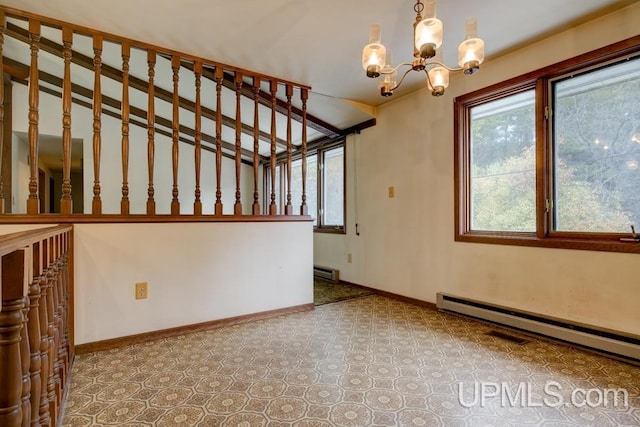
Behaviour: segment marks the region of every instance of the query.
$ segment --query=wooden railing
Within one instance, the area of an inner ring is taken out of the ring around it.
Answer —
[[[1,275],[0,282],[2,299],[0,309],[0,427],[26,426],[57,425],[59,420],[74,355],[73,332],[73,272],[72,225],[63,225],[48,228],[0,236]]]
[[[339,130],[307,113],[308,86],[83,27],[0,6],[0,67],[11,76],[14,84],[28,85],[28,112],[13,111],[13,115],[28,113],[28,150],[30,159],[26,213],[32,215],[41,213],[39,178],[39,132],[43,114],[53,114],[40,108],[41,94],[54,95],[62,99],[61,123],[62,175],[59,213],[63,216],[73,214],[71,174],[73,129],[72,104],[91,110],[93,119],[92,144],[85,144],[93,152],[83,160],[91,163],[94,186],[83,194],[92,193],[91,203],[82,212],[95,216],[104,215],[104,172],[121,169],[120,216],[132,215],[131,173],[146,173],[146,211],[133,213],[150,216],[157,216],[157,197],[170,199],[169,216],[189,215],[202,216],[204,212],[213,215],[275,215],[278,211],[274,185],[266,196],[269,206],[261,206],[259,194],[263,186],[259,164],[274,165],[277,156],[287,153],[286,192],[281,212],[285,215],[307,215],[306,173],[307,127],[325,138],[338,136]],[[171,176],[170,194],[158,194],[157,187],[158,136],[170,139],[171,171],[166,174]],[[120,165],[106,162],[102,155],[104,150],[105,116],[117,119],[120,123]],[[302,200],[291,200],[292,152],[302,152]],[[0,84],[0,153],[7,152],[7,128],[5,94]],[[9,40],[29,46],[29,59],[3,56],[2,46]],[[57,75],[39,68],[41,51],[61,60]],[[187,171],[180,170],[180,154],[186,143],[194,147],[193,168]],[[254,168],[250,202],[243,200],[243,166]],[[75,69],[93,73],[93,87],[85,87],[73,80]],[[131,163],[131,149],[146,145],[146,165]],[[157,80],[159,60],[170,63],[171,82]],[[105,80],[122,85],[120,100],[105,93]],[[7,213],[8,189],[0,180],[0,213]],[[119,65],[113,64],[113,48],[106,64],[106,42],[119,46]],[[132,69],[133,52],[146,56],[146,69]],[[131,127],[146,128],[146,141],[130,140]],[[223,182],[223,157],[234,170],[233,182]],[[132,104],[132,89],[148,97],[144,106]],[[163,117],[156,112],[159,102],[171,105],[171,117]],[[186,190],[193,191],[193,208],[185,208],[181,197]],[[204,168],[215,168],[215,182],[206,182],[201,179]],[[223,207],[223,190],[234,193],[232,206]],[[202,87],[205,82],[215,87],[215,95],[203,97]],[[216,194],[209,206],[202,203],[205,188]],[[180,183],[189,175],[194,178],[195,188],[185,189]],[[193,73],[193,88],[181,76],[186,72]],[[203,152],[213,153],[215,161],[203,163]],[[253,104],[253,115],[241,109],[249,102]],[[59,34],[61,40],[51,40],[42,34]],[[184,123],[185,112],[194,123],[193,128]],[[93,56],[81,51],[92,44]],[[2,159],[0,154],[0,164],[5,169],[10,159]],[[231,103],[234,107],[230,114],[222,110]],[[301,131],[293,134],[294,123]],[[271,182],[276,181],[271,167]],[[234,141],[229,140],[233,130]]]

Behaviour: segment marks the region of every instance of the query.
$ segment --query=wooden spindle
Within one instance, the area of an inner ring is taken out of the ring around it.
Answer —
[[[154,167],[155,145],[155,86],[154,82],[155,74],[156,52],[152,50],[148,50],[147,54],[148,70],[148,100],[147,123],[148,144],[147,148],[148,160],[148,197],[146,207],[147,215],[155,215],[156,211],[156,204],[154,198]]]
[[[69,258],[68,260],[69,246],[68,233],[65,233],[60,236],[61,240],[61,290],[63,298],[63,331],[62,342],[63,344],[62,353],[65,363],[65,372],[68,373],[71,367],[72,358],[71,349],[71,341],[69,320],[71,303],[69,296]]]
[[[93,111],[93,157],[94,179],[93,191],[92,210],[92,215],[98,215],[102,214],[101,188],[100,179],[101,153],[101,126],[102,104],[101,81],[102,58],[103,40],[102,36],[94,35],[93,40],[94,60],[93,58],[94,72]]]
[[[259,122],[259,112],[260,90],[260,77],[254,75],[253,80],[254,115],[254,128],[253,163],[254,187],[254,199],[252,207],[252,215],[260,215],[260,209],[258,185],[259,157],[259,139],[260,135]]]
[[[276,116],[277,100],[276,96],[277,92],[277,82],[273,79],[270,83],[271,103],[271,124],[270,147],[270,162],[271,184],[271,189],[269,211],[269,215],[277,215],[276,192],[276,165]]]
[[[31,426],[36,427],[41,425],[39,412],[42,389],[41,368],[41,355],[40,348],[41,344],[40,321],[40,307],[41,291],[39,282],[41,273],[40,266],[40,242],[37,242],[32,245],[32,265],[33,277],[30,282],[29,291],[29,306],[28,321],[27,325],[28,331],[30,351],[30,367],[29,367],[31,383],[30,403],[31,413]]]
[[[70,362],[73,362],[75,355],[74,338],[73,334],[74,328],[74,304],[73,273],[74,269],[73,260],[73,233],[71,230],[64,233],[66,242],[65,257],[66,287],[67,309],[67,326],[65,330],[69,351],[68,353]]]
[[[308,207],[306,201],[306,185],[307,163],[307,126],[306,122],[307,118],[307,110],[308,90],[304,88],[301,89],[302,113],[302,152],[302,201],[300,209],[300,215],[308,215]]]
[[[24,250],[18,250],[2,257],[1,282],[2,311],[0,311],[0,367],[0,413],[0,426],[13,427],[22,426],[22,385],[21,342],[21,334],[24,320],[23,311],[25,303],[24,295],[25,265],[25,254]]]
[[[57,350],[59,335],[58,335],[56,314],[55,293],[53,263],[53,255],[54,249],[52,237],[46,240],[47,249],[46,266],[45,273],[47,277],[47,294],[48,334],[48,359],[49,365],[47,387],[47,397],[49,401],[49,411],[52,422],[56,421],[59,411],[56,389],[59,381],[59,367],[57,357]]]
[[[201,154],[202,150],[201,143],[201,117],[202,113],[201,108],[201,78],[203,66],[201,61],[196,61],[194,65],[194,71],[196,95],[195,102],[195,182],[195,190],[194,211],[194,215],[202,215],[202,208],[200,182],[201,168]]]
[[[63,160],[62,194],[60,204],[61,214],[67,215],[72,213],[71,182],[71,105],[71,81],[70,68],[72,53],[72,47],[73,33],[70,27],[64,26],[62,30],[64,70],[64,75],[62,89],[62,105],[63,109],[62,126]]]
[[[20,336],[20,350],[22,374],[22,379],[21,410],[22,414],[21,427],[29,427],[31,424],[31,403],[30,399],[31,391],[30,361],[31,357],[27,324],[28,314],[30,309],[29,305],[28,296],[23,296],[23,323]],[[28,257],[25,257],[25,263],[28,263]],[[29,281],[29,277],[25,277],[25,281]]]
[[[215,130],[216,136],[215,142],[216,148],[216,192],[215,215],[220,216],[223,212],[223,205],[221,199],[221,180],[222,158],[222,107],[221,94],[224,75],[223,69],[219,66],[215,70],[216,92],[216,126]]]
[[[292,105],[291,100],[293,93],[293,84],[286,84],[287,110],[287,123],[286,140],[287,144],[286,171],[287,187],[285,211],[285,215],[293,215],[293,207],[291,203],[291,173],[292,151]]]
[[[49,328],[48,294],[50,289],[46,272],[48,248],[47,241],[39,241],[40,253],[38,262],[40,266],[39,270],[40,274],[38,281],[41,293],[39,307],[40,333],[40,347],[41,371],[40,375],[41,379],[41,392],[39,412],[40,425],[50,425],[51,415],[48,394],[49,375],[50,371],[49,350],[50,343]]]
[[[122,129],[122,142],[121,146],[122,152],[122,169],[123,183],[122,181],[121,215],[130,215],[130,207],[128,181],[129,159],[129,70],[130,46],[128,42],[123,42],[121,47],[122,53],[122,103],[121,107]]]
[[[4,97],[4,81],[0,83],[0,214],[4,214],[5,210],[4,206],[5,200],[4,189],[4,185],[2,177],[3,173],[3,160],[4,138],[4,122],[5,118]],[[0,70],[3,70],[4,66],[3,54],[4,38],[4,32],[6,21],[5,12],[0,9]]]
[[[178,183],[179,142],[179,94],[178,89],[179,81],[180,59],[179,55],[173,55],[172,58],[171,64],[173,72],[173,110],[172,133],[172,162],[173,182],[171,208],[171,215],[176,216],[180,214]]]
[[[235,169],[236,189],[235,194],[234,215],[242,215],[241,192],[240,188],[241,182],[240,183],[241,171],[241,148],[242,150],[241,141],[242,130],[241,109],[241,102],[243,82],[243,74],[236,70],[235,75],[236,101],[235,134]]]
[[[59,363],[60,392],[57,396],[59,403],[62,398],[62,389],[66,381],[68,366],[68,359],[66,353],[66,344],[64,340],[65,323],[65,314],[66,310],[65,305],[63,278],[63,271],[64,267],[62,257],[62,244],[63,240],[61,234],[55,236],[56,253],[55,257],[56,271],[56,279],[55,283],[58,297],[57,302],[59,341],[57,352],[57,356]]]
[[[27,204],[27,214],[39,214],[38,155],[38,130],[39,114],[38,110],[39,106],[39,84],[38,57],[41,25],[40,22],[34,19],[29,19],[29,32],[31,57],[28,89],[29,87],[29,110],[28,119],[29,123],[28,132],[30,163],[29,194]]]

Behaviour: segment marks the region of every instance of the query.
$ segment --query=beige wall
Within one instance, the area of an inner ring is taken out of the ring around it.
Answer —
[[[347,235],[314,234],[314,263],[340,268],[341,279],[375,288],[435,303],[437,292],[441,291],[640,335],[639,255],[628,254],[490,245],[454,242],[453,145],[453,101],[454,97],[635,35],[640,21],[640,2],[622,10],[486,63],[477,75],[454,78],[446,96],[436,99],[425,90],[396,100],[379,109],[376,126],[348,139]],[[388,186],[395,186],[395,198],[388,198]],[[355,222],[359,224],[360,237],[355,235]],[[352,253],[353,263],[347,263],[347,253]]]

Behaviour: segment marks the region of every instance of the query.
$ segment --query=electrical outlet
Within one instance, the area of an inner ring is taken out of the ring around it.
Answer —
[[[347,261],[348,263],[352,263],[352,255],[353,254],[349,253],[347,255]]]
[[[146,299],[148,296],[148,283],[146,282],[140,282],[135,284],[135,295],[136,299]]]
[[[389,198],[394,198],[395,194],[395,188],[392,186],[391,185],[388,189],[388,194]]]

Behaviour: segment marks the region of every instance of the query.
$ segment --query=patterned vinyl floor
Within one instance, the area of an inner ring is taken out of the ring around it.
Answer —
[[[66,426],[343,426],[640,426],[640,368],[558,344],[527,337],[528,343],[520,344],[487,334],[495,327],[378,296],[371,296],[320,306],[311,311],[111,350],[78,356],[73,369],[64,422]]]

